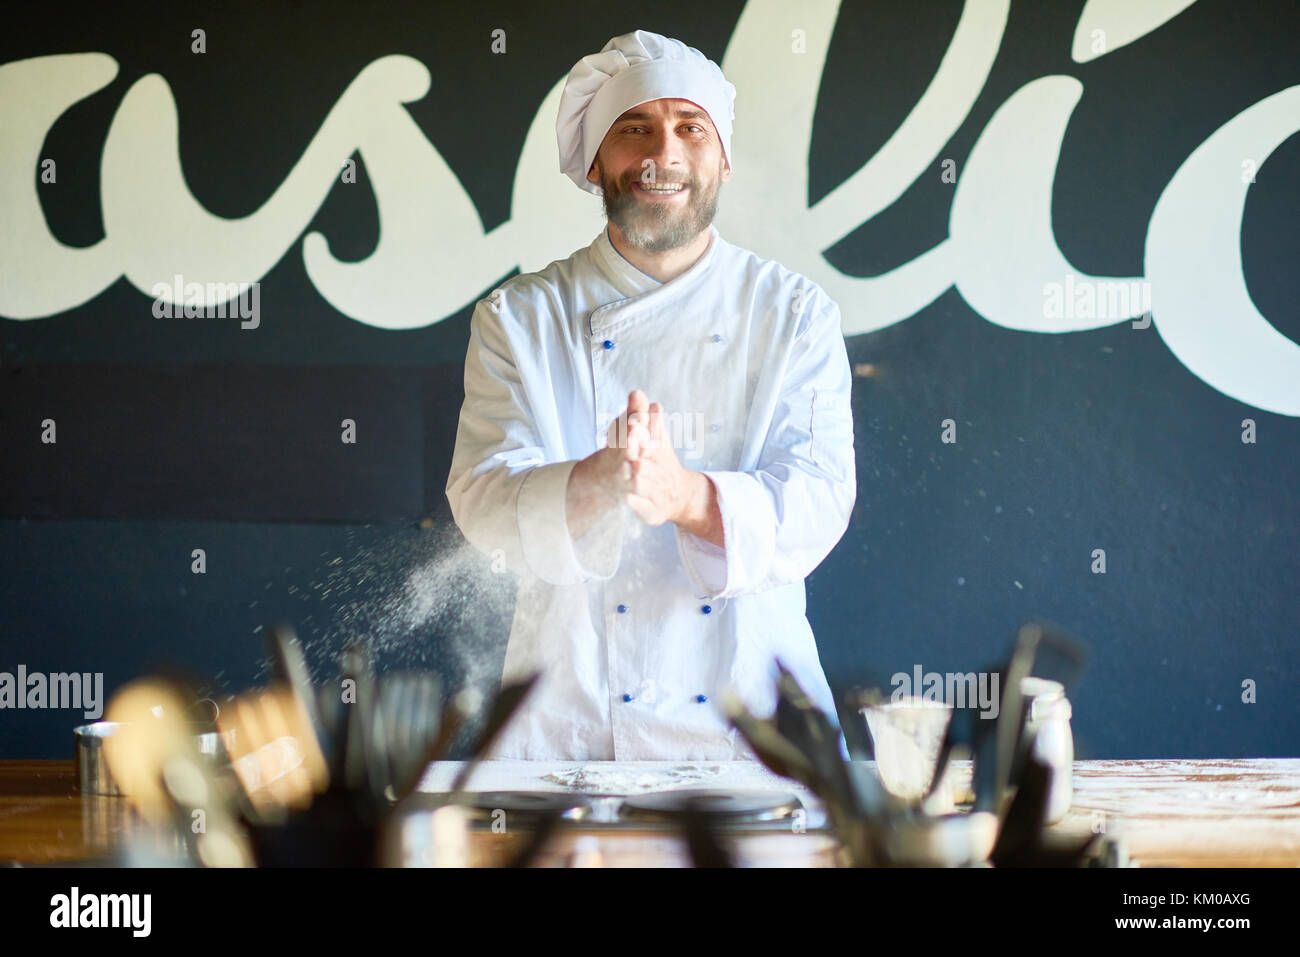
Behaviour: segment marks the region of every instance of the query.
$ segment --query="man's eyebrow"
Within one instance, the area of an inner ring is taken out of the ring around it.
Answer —
[[[704,111],[687,109],[683,108],[676,111],[675,117],[679,119],[700,119],[709,120],[708,114]],[[650,120],[654,118],[651,114],[643,111],[630,111],[620,116],[616,122],[621,122],[633,120]]]

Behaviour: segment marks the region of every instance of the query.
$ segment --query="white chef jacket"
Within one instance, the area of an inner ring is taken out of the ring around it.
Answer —
[[[775,707],[776,657],[838,727],[837,713],[805,612],[805,580],[846,530],[856,495],[850,372],[837,303],[808,278],[725,241],[711,224],[711,243],[695,265],[665,284],[635,268],[611,243],[606,229],[587,247],[534,273],[513,277],[477,303],[471,319],[463,404],[446,492],[454,518],[469,542],[521,576],[502,680],[543,670],[543,678],[494,746],[490,757],[543,760],[730,760],[756,757],[718,708],[724,689],[734,689],[756,715],[771,716]],[[661,405],[680,462],[714,480],[725,532],[722,549],[669,523],[648,527],[624,506],[577,542],[571,538],[565,518],[567,481],[574,464],[606,445],[607,430],[637,387]]]

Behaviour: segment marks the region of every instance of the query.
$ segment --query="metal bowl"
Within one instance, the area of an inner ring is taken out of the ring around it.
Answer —
[[[82,794],[117,796],[124,793],[113,778],[104,751],[104,743],[123,727],[120,722],[100,721],[74,728],[75,756],[79,789]],[[229,762],[228,750],[233,744],[233,731],[221,732],[196,729],[194,737],[196,750],[216,764]]]

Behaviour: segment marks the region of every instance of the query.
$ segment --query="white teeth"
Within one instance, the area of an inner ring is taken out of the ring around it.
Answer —
[[[644,191],[667,192],[678,192],[684,188],[683,184],[640,184],[640,188]]]

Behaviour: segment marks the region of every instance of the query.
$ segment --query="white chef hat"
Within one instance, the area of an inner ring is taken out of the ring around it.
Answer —
[[[725,78],[719,66],[699,51],[679,41],[646,31],[638,30],[610,39],[599,53],[585,56],[571,69],[563,89],[556,125],[561,171],[583,190],[601,196],[602,186],[589,182],[586,177],[606,133],[621,114],[642,103],[661,98],[687,99],[707,111],[721,140],[723,150],[730,165],[730,147],[736,88]]]

